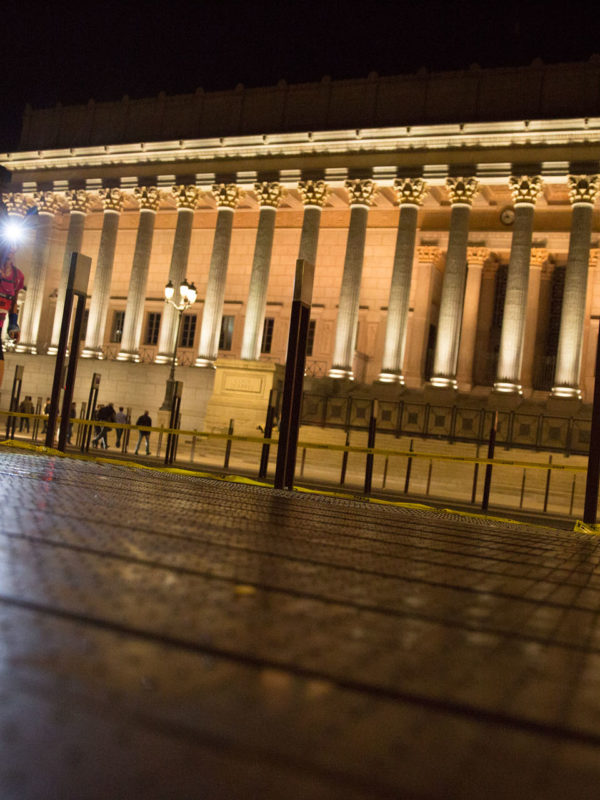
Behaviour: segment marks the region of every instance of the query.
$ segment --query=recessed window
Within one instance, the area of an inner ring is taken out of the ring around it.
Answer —
[[[147,317],[145,337],[145,345],[157,345],[158,339],[161,317],[161,313],[157,312],[150,312]]]
[[[221,328],[219,342],[219,350],[230,351],[232,348],[233,333],[235,316],[231,315],[223,315],[221,323]]]
[[[267,354],[271,353],[272,342],[274,325],[274,318],[265,318],[263,328],[263,332],[261,346],[261,353]]]
[[[306,356],[312,356],[313,354],[314,343],[316,327],[316,320],[310,319],[307,334],[307,339]]]
[[[116,343],[121,343],[122,337],[125,313],[124,311],[115,311],[113,315],[111,330],[110,341]]]
[[[182,322],[179,346],[183,348],[192,348],[194,344],[197,320],[197,316],[193,314],[183,315]]]

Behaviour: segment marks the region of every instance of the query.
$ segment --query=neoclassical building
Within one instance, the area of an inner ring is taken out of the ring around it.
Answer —
[[[95,104],[26,111],[19,150],[0,156],[10,175],[2,190],[8,213],[22,216],[31,204],[38,207],[29,242],[20,255],[28,289],[21,310],[20,352],[32,373],[56,353],[70,252],[79,250],[93,258],[82,356],[109,377],[111,392],[126,396],[129,381],[160,385],[176,350],[185,385],[212,387],[220,370],[238,371],[229,383],[244,392],[244,377],[284,362],[296,258],[315,263],[315,281],[308,346],[307,375],[348,384],[394,384],[398,390],[458,392],[480,397],[591,399],[600,308],[598,191],[600,187],[600,66],[594,61],[586,64],[399,77],[278,87]],[[163,286],[169,279],[177,287],[185,277],[197,287],[198,300],[183,316],[177,343],[177,311],[164,302]],[[163,400],[157,388],[154,409]]]

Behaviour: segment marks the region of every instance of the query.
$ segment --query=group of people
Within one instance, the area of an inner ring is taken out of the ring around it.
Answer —
[[[126,424],[130,421],[122,406],[116,412],[112,402],[105,405],[99,405],[94,416],[95,421],[99,423],[108,422],[113,423]],[[108,448],[108,434],[111,428],[105,425],[99,424],[94,427],[94,438],[90,441],[94,447]],[[150,455],[149,445],[150,431],[146,431],[140,430],[137,444],[134,452],[138,454],[140,446],[144,442],[146,455]],[[136,426],[145,426],[149,427],[153,424],[147,410],[139,416],[136,422]],[[121,447],[121,441],[125,428],[117,427],[115,429],[116,438],[115,445],[117,449]]]

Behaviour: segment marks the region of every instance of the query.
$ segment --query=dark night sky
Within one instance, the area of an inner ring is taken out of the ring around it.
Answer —
[[[273,85],[282,77],[290,83],[319,80],[324,75],[339,78],[365,77],[371,70],[386,75],[414,72],[423,67],[432,70],[465,68],[476,62],[483,67],[527,64],[538,57],[549,63],[586,60],[600,49],[598,3],[574,0],[550,7],[550,2],[420,0],[365,0],[361,2],[244,0],[137,2],[121,1],[65,3],[20,3],[9,0],[2,5],[4,41],[0,112],[4,121],[0,135],[0,150],[16,148],[24,103],[38,107],[85,102],[90,98],[105,100],[154,95],[161,91],[172,93],[234,88],[239,82],[248,86]]]

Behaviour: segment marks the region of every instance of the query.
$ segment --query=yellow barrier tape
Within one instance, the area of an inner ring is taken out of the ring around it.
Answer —
[[[576,532],[591,534],[595,535],[600,534],[600,524],[589,524],[584,522],[580,520],[576,520],[573,530]]]

